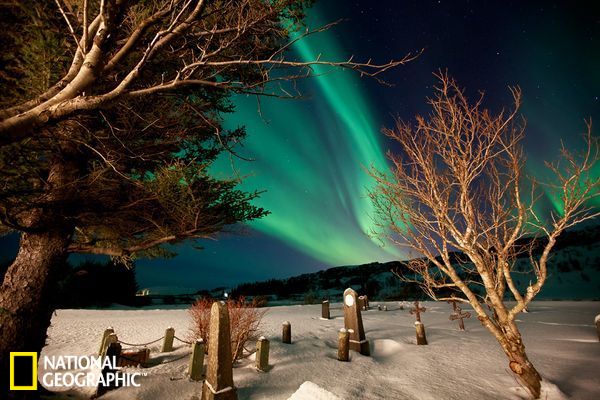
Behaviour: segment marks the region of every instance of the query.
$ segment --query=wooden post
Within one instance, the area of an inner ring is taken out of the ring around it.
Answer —
[[[223,302],[214,302],[211,308],[210,328],[208,348],[208,360],[206,378],[203,385],[201,400],[237,400],[237,392],[233,380],[233,368],[231,346],[231,335],[228,306]]]
[[[113,342],[109,342],[105,352],[104,356],[113,358],[114,362],[109,363],[111,364],[117,364],[119,357],[121,353],[121,346],[116,340],[116,336],[113,332],[108,338],[114,337],[115,341]],[[110,390],[114,389],[118,387],[115,382],[109,386],[98,385],[95,396],[94,397],[96,398],[101,396]],[[107,365],[102,369],[101,373],[105,378],[109,372],[115,373],[115,371]]]
[[[205,345],[203,339],[197,339],[193,345],[192,352],[190,359],[189,367],[188,372],[190,380],[196,381],[200,381],[203,374],[204,355],[205,351]]]
[[[269,359],[269,341],[263,335],[257,340],[256,363],[256,368],[261,371],[265,372],[268,371]]]
[[[344,307],[344,326],[348,331],[350,335],[349,341],[350,343],[350,349],[360,352],[363,355],[370,355],[370,350],[369,343],[366,339],[362,319],[361,311],[358,300],[359,300],[357,293],[353,289],[349,288],[344,291],[343,299]]]
[[[598,314],[595,318],[595,323],[599,340],[600,342],[600,314]]]
[[[291,344],[291,324],[289,321],[285,321],[282,325],[282,343],[289,344]]]
[[[112,333],[110,334],[109,334],[104,342],[104,347],[99,355],[100,356],[105,357],[103,356],[107,356],[107,351],[110,345],[114,343],[118,343],[118,338],[116,334]]]
[[[170,327],[168,327],[165,332],[162,349],[161,352],[169,352],[173,351],[173,343],[175,332],[174,328]]]
[[[107,327],[109,328],[105,329],[101,340],[99,349],[98,354],[100,356],[104,354],[106,350],[107,346],[106,341],[108,337],[110,334],[114,334],[114,329],[111,327]]]
[[[330,307],[329,302],[330,301],[326,300],[322,302],[322,318],[325,319],[330,319]]]
[[[427,342],[424,325],[420,321],[416,321],[415,323],[416,333],[417,345],[425,345],[429,344]]]
[[[338,353],[337,357],[339,361],[343,361],[345,362],[349,361],[349,341],[350,335],[347,329],[343,328],[339,330],[338,339]]]

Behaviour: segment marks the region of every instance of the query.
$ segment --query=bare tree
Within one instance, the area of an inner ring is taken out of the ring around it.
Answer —
[[[522,141],[525,121],[517,116],[522,94],[518,88],[510,88],[514,103],[511,111],[502,111],[495,115],[483,107],[483,93],[474,103],[469,103],[462,89],[447,74],[439,73],[435,96],[428,101],[433,110],[427,118],[417,116],[415,125],[397,120],[396,129],[385,129],[384,133],[400,145],[400,152],[388,154],[393,168],[390,174],[370,169],[378,184],[370,195],[377,209],[377,231],[399,245],[425,256],[407,263],[408,273],[403,275],[419,283],[429,296],[437,300],[460,300],[472,306],[482,324],[498,341],[508,358],[510,368],[535,399],[540,397],[541,377],[527,357],[521,334],[515,320],[540,291],[546,280],[548,259],[559,235],[572,226],[595,217],[598,213],[587,206],[589,200],[598,196],[599,180],[590,174],[599,154],[598,139],[592,136],[590,123],[585,136],[587,147],[582,154],[574,154],[563,145],[561,162],[547,164],[557,180],[551,186],[563,205],[562,214],[553,214],[548,222],[533,209],[536,199],[535,182],[524,186]],[[522,292],[513,279],[516,255],[529,250],[534,279]],[[545,238],[541,243],[543,250],[536,256],[531,248],[521,248],[519,240],[540,231]],[[461,252],[466,261],[460,265],[453,262],[454,252]]]

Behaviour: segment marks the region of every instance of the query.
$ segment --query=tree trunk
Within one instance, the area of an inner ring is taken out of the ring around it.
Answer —
[[[50,324],[54,304],[53,297],[60,267],[65,263],[73,231],[73,225],[68,220],[68,214],[64,202],[71,199],[77,188],[74,184],[80,171],[80,166],[77,161],[77,152],[71,143],[61,147],[61,151],[52,162],[47,179],[44,198],[48,202],[46,206],[32,209],[23,219],[23,223],[30,227],[30,231],[22,233],[17,256],[7,271],[0,289],[0,398],[34,398],[31,391],[9,391],[9,352],[26,351],[39,353],[45,344],[47,330]],[[44,389],[38,383],[38,393]]]
[[[522,340],[520,332],[514,323],[509,327],[504,330],[503,340],[500,342],[509,360],[509,366],[511,370],[517,377],[519,381],[530,393],[533,399],[539,399],[541,392],[541,383],[542,379],[540,375],[528,358]]]
[[[21,395],[32,399],[31,392],[8,392],[8,382],[9,356],[10,352],[23,351],[40,352],[45,344],[46,332],[49,326],[53,310],[52,305],[53,301],[52,297],[57,278],[57,267],[64,263],[67,255],[67,247],[70,242],[70,233],[66,229],[36,233],[22,233],[19,250],[16,258],[6,273],[0,291],[0,398],[17,398]]]

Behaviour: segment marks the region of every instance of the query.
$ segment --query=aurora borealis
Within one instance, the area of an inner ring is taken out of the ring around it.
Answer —
[[[297,43],[293,49],[293,56],[306,60],[313,59],[320,53],[324,59],[342,59],[354,54],[357,58],[387,61],[424,48],[422,56],[408,65],[388,73],[385,77],[394,87],[383,86],[349,72],[315,70],[323,75],[300,83],[305,98],[301,100],[261,99],[259,115],[256,97],[237,96],[234,100],[238,110],[225,121],[228,127],[247,126],[248,136],[238,153],[255,161],[234,160],[234,171],[226,158],[214,169],[217,174],[246,176],[242,188],[266,190],[255,203],[270,210],[272,214],[250,225],[243,236],[224,235],[214,242],[200,243],[206,250],[198,251],[187,245],[178,247],[179,256],[168,260],[139,261],[137,275],[141,286],[177,286],[205,288],[273,277],[284,277],[337,265],[348,265],[401,258],[406,256],[391,246],[382,247],[366,234],[371,225],[370,204],[364,193],[371,182],[363,167],[373,164],[381,168],[385,166],[385,151],[390,145],[379,131],[383,125],[390,125],[395,114],[406,120],[418,113],[426,113],[425,97],[431,94],[432,72],[445,67],[472,94],[485,89],[491,108],[497,108],[508,99],[507,85],[518,85],[523,89],[524,101],[522,111],[528,122],[526,136],[527,169],[530,174],[545,174],[543,160],[557,157],[561,137],[570,148],[577,148],[578,136],[584,129],[584,117],[600,121],[600,74],[596,71],[600,61],[600,11],[598,5],[585,7],[565,2],[499,2],[492,4],[464,1],[349,1],[318,2],[309,12],[309,25],[315,26],[341,18],[348,18],[340,26]],[[560,204],[545,197],[541,207],[560,209]]]

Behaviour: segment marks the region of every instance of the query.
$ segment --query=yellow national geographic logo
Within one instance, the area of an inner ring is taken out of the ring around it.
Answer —
[[[37,352],[10,352],[10,390],[37,390],[37,386],[38,382],[37,377],[37,373],[38,361]]]

